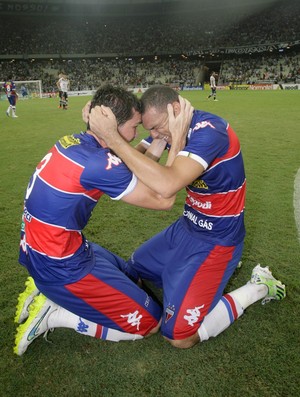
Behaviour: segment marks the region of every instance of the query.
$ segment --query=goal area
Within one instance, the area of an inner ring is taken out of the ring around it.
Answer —
[[[42,98],[42,81],[40,80],[30,80],[26,81],[14,81],[14,82],[16,86],[16,91],[18,94],[18,99],[20,100],[25,99]],[[6,94],[5,96],[4,90],[1,90],[1,100],[6,99]],[[3,87],[4,81],[3,81],[1,82],[0,83],[0,87]]]

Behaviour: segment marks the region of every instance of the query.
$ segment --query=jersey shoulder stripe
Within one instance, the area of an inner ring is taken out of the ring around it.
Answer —
[[[240,144],[237,136],[234,131],[230,126],[228,123],[227,130],[229,143],[227,152],[221,157],[217,158],[210,164],[209,169],[213,168],[214,167],[218,164],[224,161],[227,161],[239,155],[240,151]]]
[[[98,200],[103,193],[97,189],[86,190],[81,184],[80,178],[84,168],[82,165],[67,157],[62,153],[58,149],[55,145],[50,151],[51,157],[48,163],[42,170],[39,174],[40,179],[41,179],[53,188],[67,193],[76,194],[83,194],[90,198],[94,200]]]

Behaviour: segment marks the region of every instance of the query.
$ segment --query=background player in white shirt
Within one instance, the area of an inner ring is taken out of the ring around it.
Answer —
[[[60,98],[59,106],[57,107],[67,110],[68,106],[68,91],[70,86],[70,82],[66,75],[65,75],[62,73],[59,74],[59,79],[56,84],[59,90],[59,100]]]
[[[210,77],[210,83],[211,93],[208,97],[209,100],[212,96],[214,101],[217,101],[216,94],[216,80],[217,74],[214,72],[213,71]]]

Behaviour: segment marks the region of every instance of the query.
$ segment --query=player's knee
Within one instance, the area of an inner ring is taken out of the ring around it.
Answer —
[[[159,331],[161,324],[161,319],[158,324],[153,328],[149,331],[147,335],[144,336],[147,337],[148,337],[155,334]]]
[[[197,344],[200,340],[197,332],[196,334],[184,339],[170,339],[166,337],[164,337],[172,346],[177,348],[186,349],[190,348]]]

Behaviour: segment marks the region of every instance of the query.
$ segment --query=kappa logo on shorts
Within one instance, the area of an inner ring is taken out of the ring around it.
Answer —
[[[198,322],[199,318],[201,313],[199,309],[201,309],[204,307],[204,303],[202,306],[195,307],[194,309],[187,309],[187,313],[190,315],[185,315],[184,318],[188,323],[190,326],[194,326],[195,323]]]
[[[175,312],[175,307],[174,305],[170,305],[166,308],[165,319],[165,323],[167,323],[173,316]]]
[[[139,330],[140,322],[143,316],[140,314],[139,316],[139,312],[137,309],[134,313],[130,313],[126,315],[121,315],[122,318],[127,318],[127,323],[128,323],[132,326],[136,326],[137,328],[137,330]]]

